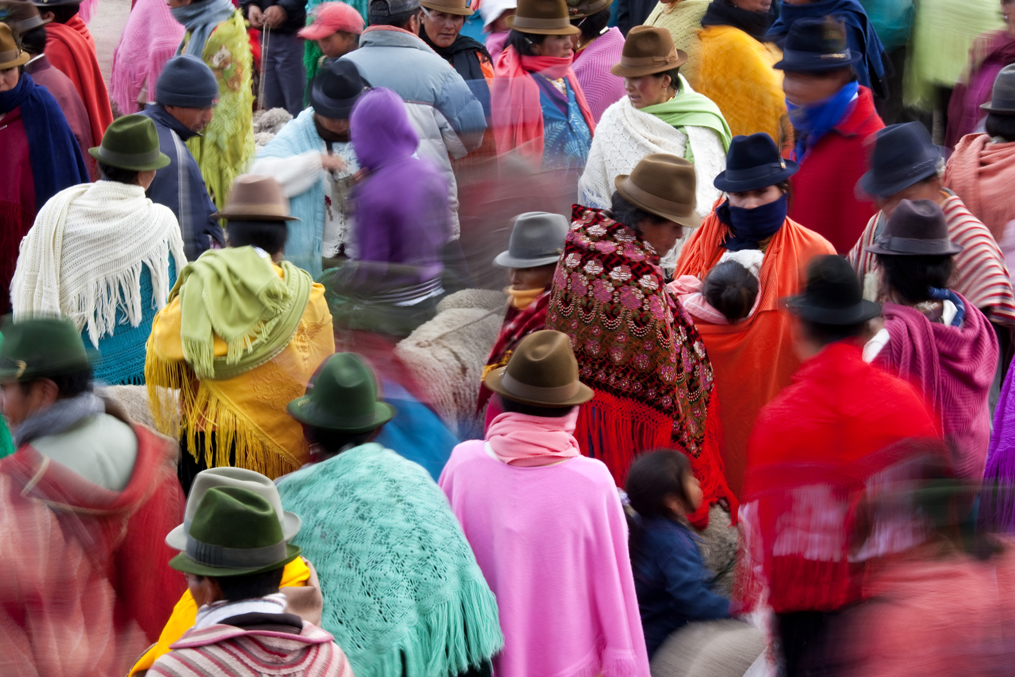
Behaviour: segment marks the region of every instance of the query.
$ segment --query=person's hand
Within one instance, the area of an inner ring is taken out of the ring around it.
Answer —
[[[338,156],[326,154],[321,154],[321,161],[322,167],[325,171],[334,172],[339,172],[346,169],[346,164],[342,158]]]
[[[264,22],[271,28],[278,28],[286,21],[287,15],[284,9],[278,5],[273,5],[264,11]]]
[[[264,16],[260,8],[254,4],[250,4],[248,8],[248,20],[252,28],[260,29],[263,25],[264,21]]]
[[[354,184],[362,181],[369,176],[369,170],[365,168],[362,168],[353,174],[352,180]]]

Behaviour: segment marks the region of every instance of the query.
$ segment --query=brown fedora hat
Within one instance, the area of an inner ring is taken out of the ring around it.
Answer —
[[[445,13],[468,17],[475,13],[468,5],[467,0],[420,0],[420,6],[426,9]]]
[[[618,175],[615,180],[615,188],[624,199],[647,212],[672,221],[682,226],[696,228],[701,225],[701,220],[696,214],[696,178],[693,164],[681,158],[666,154],[652,154],[643,158],[632,171],[630,175]]]
[[[285,221],[300,220],[295,217],[290,216],[288,199],[284,196],[278,183],[271,177],[247,174],[236,177],[232,185],[224,208],[212,215],[213,218],[237,220],[266,221]]]
[[[508,26],[514,30],[524,33],[547,35],[571,35],[580,33],[580,29],[570,24],[570,13],[565,0],[518,0],[517,8],[514,15],[505,19]]]
[[[667,29],[643,25],[632,28],[626,38],[622,51],[622,57],[620,62],[611,67],[610,71],[613,75],[621,77],[640,77],[672,70],[684,64],[688,58],[686,53],[675,48],[671,34]]]
[[[539,330],[525,337],[511,356],[507,366],[490,371],[483,383],[491,390],[510,400],[525,404],[554,408],[573,407],[588,401],[594,396],[593,391],[579,381],[577,364],[568,336],[555,330]]]
[[[5,70],[21,66],[28,62],[30,58],[29,54],[25,51],[21,49],[14,37],[11,28],[5,23],[0,23],[0,70]]]
[[[613,0],[566,0],[570,16],[572,20],[579,20],[598,13],[608,8],[612,5]]]

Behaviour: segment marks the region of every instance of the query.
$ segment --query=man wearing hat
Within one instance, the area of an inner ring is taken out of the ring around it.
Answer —
[[[198,472],[209,467],[231,466],[255,470],[273,479],[300,468],[310,455],[298,425],[283,413],[285,404],[303,392],[311,376],[325,357],[334,352],[332,321],[324,296],[324,288],[305,271],[284,260],[290,206],[276,182],[268,176],[244,175],[236,179],[225,208],[212,217],[226,219],[229,248],[209,251],[183,269],[166,307],[154,317],[144,373],[155,422],[165,434],[179,434],[181,442],[179,477],[186,493]],[[167,388],[180,390],[177,398]]]
[[[585,96],[594,120],[598,124],[606,109],[625,95],[624,78],[611,74],[610,69],[621,60],[625,37],[617,26],[609,27],[612,0],[573,0],[568,6],[572,24],[581,30],[574,51],[574,72]]]
[[[169,160],[169,164],[158,170],[146,194],[154,202],[168,207],[178,219],[188,260],[195,260],[210,247],[224,247],[224,237],[217,219],[210,217],[216,209],[209,195],[199,167],[186,144],[188,140],[197,136],[212,120],[218,97],[218,85],[210,68],[198,58],[188,55],[171,58],[166,64],[156,86],[154,103],[150,103],[140,114],[152,120],[158,133],[160,150]]]
[[[484,377],[492,370],[505,366],[521,340],[531,333],[545,328],[547,311],[554,272],[562,252],[569,225],[564,215],[541,212],[529,212],[516,216],[512,229],[508,250],[501,253],[494,259],[494,264],[507,269],[510,285],[505,290],[510,297],[500,334],[490,353],[483,373]],[[496,400],[491,400],[492,391],[481,384],[477,411],[481,411],[490,401],[486,419],[488,424],[501,410]]]
[[[313,8],[310,15],[311,23],[299,31],[298,36],[314,43],[323,55],[307,70],[308,84],[311,84],[318,74],[327,70],[333,62],[358,47],[358,40],[364,29],[364,19],[354,7],[339,0],[324,2]]]
[[[184,501],[173,471],[177,447],[143,426],[133,424],[118,408],[93,394],[91,365],[78,329],[68,319],[42,317],[6,324],[0,355],[0,410],[11,427],[18,452],[0,461],[0,564],[5,572],[0,592],[0,618],[5,650],[0,652],[0,675],[79,675],[83,665],[93,674],[125,674],[135,656],[155,639],[183,589],[183,581],[164,567],[152,565],[171,556],[162,535],[179,523]]]
[[[880,313],[879,306],[862,298],[860,286],[846,259],[829,255],[815,258],[807,269],[807,285],[801,294],[784,300],[794,319],[794,344],[803,361],[791,384],[760,411],[748,447],[748,464],[740,513],[750,534],[757,535],[759,557],[754,563],[762,569],[769,602],[777,618],[776,630],[786,676],[823,673],[828,657],[821,651],[824,638],[841,609],[860,600],[865,561],[854,552],[846,532],[855,519],[855,504],[847,500],[873,476],[900,461],[907,452],[906,442],[941,444],[935,418],[912,385],[862,361],[859,339],[866,322]]]
[[[353,184],[353,176],[360,167],[349,137],[349,118],[354,104],[369,86],[351,62],[337,59],[313,83],[310,93],[311,106],[290,122],[267,144],[259,150],[250,172],[276,178],[289,202],[292,212],[301,221],[290,225],[286,251],[288,260],[308,271],[316,279],[325,267],[333,267],[337,259],[355,256],[356,250],[353,240],[353,219],[349,204],[349,193]]]
[[[182,551],[168,563],[170,567],[185,574],[190,594],[199,607],[194,626],[173,645],[173,650],[159,657],[148,672],[153,675],[229,675],[254,677],[270,672],[295,676],[353,677],[352,669],[343,652],[329,633],[289,611],[280,588],[287,565],[300,557],[300,547],[289,544],[277,515],[277,509],[263,494],[238,486],[215,486],[206,491],[180,534],[176,529],[165,539],[170,546]]]
[[[422,674],[473,677],[490,674],[490,658],[503,646],[495,599],[447,502],[425,469],[378,443],[383,428],[398,412],[389,404],[378,399],[376,376],[363,358],[350,352],[330,356],[307,389],[307,394],[289,403],[287,412],[302,425],[317,462],[279,481],[278,489],[284,508],[302,516],[302,529],[294,541],[318,569],[324,600],[323,626],[345,648],[355,674],[397,677]]]
[[[119,118],[107,131],[101,146],[88,151],[97,162],[103,179],[93,184],[86,183],[63,190],[48,201],[23,241],[11,285],[11,303],[17,319],[42,314],[61,314],[71,319],[92,347],[101,351],[95,378],[106,384],[141,384],[144,380],[145,347],[156,312],[166,305],[170,290],[187,261],[179,226],[171,210],[148,199],[144,193],[158,171],[170,162],[160,151],[154,122],[138,114]]]
[[[841,255],[845,255],[855,244],[865,222],[873,215],[875,208],[870,200],[855,194],[853,187],[865,170],[866,150],[865,139],[885,126],[875,111],[871,90],[858,83],[855,67],[863,57],[848,45],[844,26],[833,18],[801,19],[790,27],[782,59],[772,67],[784,71],[783,86],[791,122],[796,132],[796,146],[792,159],[800,164],[800,170],[791,180],[793,199],[789,214],[791,218],[827,238]]]
[[[489,372],[483,383],[498,396],[503,410],[489,425],[484,440],[465,441],[454,449],[439,482],[497,599],[505,649],[494,659],[495,674],[510,677],[534,675],[603,674],[649,675],[648,659],[628,553],[625,517],[611,473],[600,460],[584,457],[574,436],[580,405],[591,401],[595,391],[579,381],[579,368],[566,333],[542,329],[523,339],[505,366]],[[549,615],[567,622],[546,622]]]
[[[872,196],[879,210],[870,220],[849,255],[850,262],[863,282],[867,298],[881,300],[880,273],[875,255],[870,250],[883,236],[887,223],[902,200],[930,200],[941,208],[947,224],[947,237],[960,248],[954,255],[953,289],[986,315],[997,331],[1006,359],[1002,359],[1004,372],[1011,359],[1012,333],[1015,328],[1015,296],[1003,254],[987,227],[971,213],[959,196],[942,186],[943,159],[939,148],[933,144],[927,130],[918,122],[893,125],[878,132],[870,155],[869,168],[857,184],[857,191]]]
[[[251,27],[260,30],[263,36],[260,62],[264,101],[260,102],[264,109],[283,108],[295,117],[303,110],[303,96],[306,79],[304,64],[304,41],[298,34],[306,25],[306,14],[305,3],[301,0],[241,0],[240,7]]]

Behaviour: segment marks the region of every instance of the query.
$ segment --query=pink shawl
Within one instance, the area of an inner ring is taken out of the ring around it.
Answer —
[[[576,425],[579,410],[576,406],[570,413],[561,419],[550,418],[507,412],[497,415],[486,430],[486,438],[497,458],[506,464],[523,467],[545,466],[580,455],[580,449],[573,435]]]
[[[987,134],[971,134],[962,137],[948,162],[943,179],[944,185],[958,195],[971,213],[987,227],[999,244],[1004,240],[1006,224],[1015,218],[1015,191],[1011,190],[1015,182],[1015,142],[993,143]]]
[[[702,293],[703,287],[703,281],[693,275],[681,275],[667,286],[675,293],[683,307],[694,320],[703,320],[714,325],[730,325],[729,320],[718,310],[709,303]],[[744,320],[754,315],[758,308],[762,297],[762,293],[759,293],[751,310]]]
[[[617,27],[612,27],[604,34],[594,40],[587,46],[575,54],[572,67],[585,95],[594,120],[598,123],[606,109],[625,95],[624,79],[610,73],[610,68],[620,61],[625,38]]]
[[[965,306],[965,313],[961,328],[930,321],[916,309],[887,302],[883,307],[886,328],[890,337],[889,343],[877,356],[875,364],[911,382],[924,396],[939,417],[945,437],[953,456],[954,469],[958,477],[979,481],[983,475],[990,435],[990,417],[988,395],[998,362],[998,342],[994,331],[985,316],[968,301],[960,296]]]
[[[174,56],[186,29],[174,19],[164,0],[138,0],[130,13],[119,44],[114,52],[110,84],[110,98],[117,106],[121,114],[130,114],[139,111],[138,97],[147,82],[147,101],[154,102],[156,83],[167,61]]]

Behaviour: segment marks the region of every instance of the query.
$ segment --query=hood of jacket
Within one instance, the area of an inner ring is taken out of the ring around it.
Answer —
[[[384,88],[378,88],[364,94],[357,103],[350,118],[350,133],[354,150],[361,166],[371,171],[376,171],[386,165],[414,154],[419,144],[419,137],[410,121],[405,103],[394,91]]]
[[[391,26],[371,26],[363,31],[360,40],[360,48],[369,47],[399,47],[415,49],[434,53],[432,49],[417,35],[406,30]]]

